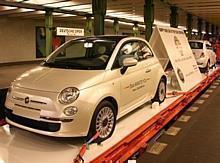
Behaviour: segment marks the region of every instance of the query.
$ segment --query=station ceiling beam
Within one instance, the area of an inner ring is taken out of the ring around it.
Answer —
[[[17,2],[12,2],[8,1],[0,0],[0,5],[14,7],[21,8],[32,9],[37,10],[41,10],[46,11],[46,9],[50,9],[54,11],[52,12],[58,12],[68,14],[72,14],[80,16],[84,16],[88,15],[88,13],[79,11],[75,11],[71,10],[71,11],[66,10],[57,8],[53,8],[47,7],[41,5],[33,4],[29,4]]]
[[[23,3],[19,2],[14,2],[10,1],[0,0],[0,5],[3,6],[17,7],[18,9],[21,8],[32,9],[38,11],[47,11],[45,10],[50,9],[54,12],[68,14],[70,14],[85,17],[87,17],[89,14],[92,18],[92,14],[90,14],[87,12],[72,10],[67,10],[59,8],[49,7],[44,6],[36,4]],[[120,18],[118,17],[105,15],[105,18],[113,20],[118,19],[118,21],[122,22],[131,23],[138,22],[138,24],[144,25],[144,23],[143,22],[135,21],[124,18]]]

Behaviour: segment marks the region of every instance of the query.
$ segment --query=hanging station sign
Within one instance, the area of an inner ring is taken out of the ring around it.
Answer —
[[[58,27],[57,26],[56,31],[57,36],[84,36],[84,29],[78,28],[70,28],[62,27]]]

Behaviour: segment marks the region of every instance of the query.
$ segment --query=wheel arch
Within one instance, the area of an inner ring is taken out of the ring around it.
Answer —
[[[108,96],[104,98],[98,103],[97,107],[101,102],[106,101],[108,101],[112,103],[114,107],[116,115],[118,114],[118,104],[116,100],[116,99],[111,96]]]
[[[164,75],[162,75],[161,79],[164,79],[166,84],[167,84],[167,77]]]
[[[118,105],[116,99],[111,96],[108,96],[99,101],[93,113],[92,118],[89,125],[89,129],[86,137],[89,141],[92,137],[93,135],[94,137],[94,132],[92,136],[93,129],[92,131],[92,125],[94,121],[93,122],[94,118],[93,120],[96,110],[97,112],[97,108],[102,102],[107,101],[111,103],[112,103],[112,104],[114,107],[116,117],[115,118],[117,117],[118,111]],[[99,140],[97,140],[97,142],[102,142]],[[113,130],[114,132],[114,129]]]

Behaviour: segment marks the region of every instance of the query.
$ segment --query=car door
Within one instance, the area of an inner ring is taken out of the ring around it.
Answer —
[[[211,66],[213,66],[214,65],[216,61],[216,57],[212,47],[210,43],[206,43],[206,47],[207,53],[209,57]]]
[[[145,87],[143,88],[145,93],[145,97],[148,98],[154,96],[154,92],[157,87],[156,78],[157,72],[159,68],[159,63],[155,58],[152,51],[148,45],[143,41],[140,41],[141,50],[139,56],[141,56],[139,60],[139,63],[140,61],[143,68],[144,72],[143,78],[144,76],[145,83]]]
[[[146,90],[146,84],[148,79],[144,76],[146,76],[146,69],[143,69],[144,61],[139,58],[138,54],[140,50],[140,41],[138,40],[131,40],[133,41],[128,41],[123,44],[122,45],[119,51],[115,60],[115,63],[114,68],[118,68],[121,73],[120,78],[120,103],[122,111],[124,111],[130,107],[141,101],[145,98],[147,93]],[[122,63],[124,58],[125,58],[128,57],[134,58],[138,61],[137,65],[130,67],[126,68],[126,70],[122,70],[124,69]]]

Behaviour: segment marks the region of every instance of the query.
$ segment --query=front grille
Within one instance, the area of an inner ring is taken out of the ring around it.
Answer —
[[[43,105],[46,105],[47,103],[42,101],[32,100],[32,99],[28,102],[33,103],[35,103]],[[25,101],[25,98],[14,96],[11,97],[15,100],[22,101],[26,102]]]
[[[16,115],[12,113],[12,110],[8,109],[5,110],[6,114],[6,117],[10,120],[21,125],[26,126],[31,128],[45,131],[54,132],[59,131],[60,129],[61,124],[59,123],[55,123],[40,121],[34,120],[20,116]]]

